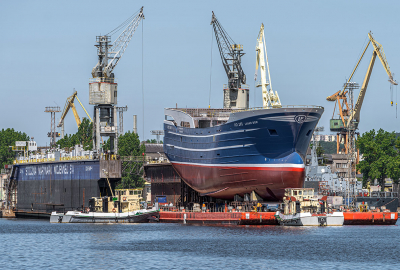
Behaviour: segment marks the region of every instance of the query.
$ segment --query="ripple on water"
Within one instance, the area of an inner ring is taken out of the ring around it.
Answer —
[[[360,267],[367,269],[384,268],[391,269],[400,267],[398,256],[400,252],[400,230],[398,226],[354,226],[332,227],[299,227],[259,226],[195,226],[175,224],[51,224],[46,220],[0,219],[1,255],[1,268],[6,269],[37,268],[46,268],[73,269],[77,268],[100,269],[112,268],[169,269],[185,269],[189,268],[200,269],[221,268],[266,269],[299,268],[316,269],[340,269]]]

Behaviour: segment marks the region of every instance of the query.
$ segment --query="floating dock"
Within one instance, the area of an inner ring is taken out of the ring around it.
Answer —
[[[344,225],[395,225],[397,221],[398,217],[398,212],[344,212]]]
[[[242,225],[279,225],[275,217],[275,212],[171,212],[161,211],[160,214],[159,222],[164,223],[200,224],[219,224]],[[344,225],[395,225],[398,218],[398,212],[344,212]]]
[[[278,223],[274,216],[276,212],[160,212],[160,216],[159,221],[162,223],[172,223],[195,224],[221,224],[244,225],[278,225]]]

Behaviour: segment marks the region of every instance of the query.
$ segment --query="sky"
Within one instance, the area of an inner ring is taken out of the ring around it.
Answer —
[[[5,1],[0,2],[0,34],[1,38],[0,85],[1,98],[0,115],[0,129],[10,128],[27,133],[41,145],[49,145],[50,114],[44,112],[46,106],[60,106],[62,110],[66,100],[76,89],[79,98],[89,113],[93,115],[93,106],[89,104],[89,83],[92,68],[97,64],[96,36],[108,33],[144,6],[145,19],[138,28],[123,56],[114,70],[115,76],[118,80],[118,106],[128,106],[128,111],[124,113],[124,131],[133,129],[133,115],[138,115],[138,132],[141,139],[156,139],[149,131],[163,129],[164,108],[177,107],[205,108],[210,104],[212,108],[221,108],[223,104],[223,86],[227,81],[210,23],[213,10],[224,29],[235,42],[243,45],[245,54],[242,58],[242,65],[250,90],[250,107],[262,107],[261,88],[255,89],[254,77],[256,56],[255,47],[260,25],[264,23],[266,40],[273,90],[278,92],[283,105],[321,105],[326,109],[318,125],[325,127],[325,134],[329,134],[329,121],[333,116],[334,103],[326,101],[326,97],[338,92],[351,73],[366,44],[368,31],[372,31],[374,38],[383,46],[387,60],[396,80],[400,81],[400,26],[398,16],[400,1],[288,1],[101,1]],[[399,132],[400,110],[396,118],[396,106],[390,106],[391,99],[388,77],[381,63],[377,57],[361,112],[360,132],[382,129]],[[367,51],[352,81],[362,84],[372,53],[372,46]],[[71,111],[65,119],[65,131],[70,135],[78,130]],[[85,113],[76,102],[79,117],[84,117]],[[394,87],[394,103],[398,89]],[[62,113],[58,113],[56,117],[57,123]]]

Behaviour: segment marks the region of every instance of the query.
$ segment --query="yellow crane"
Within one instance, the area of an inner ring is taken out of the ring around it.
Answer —
[[[369,40],[359,60],[347,82],[344,85],[343,90],[339,91],[332,95],[326,98],[329,101],[333,101],[337,103],[339,112],[340,119],[331,119],[330,124],[330,131],[338,131],[337,140],[337,153],[339,153],[339,147],[341,139],[343,139],[345,147],[345,153],[347,154],[349,150],[348,141],[354,139],[349,133],[353,133],[358,127],[360,119],[360,113],[361,109],[372,71],[376,57],[377,55],[389,77],[389,82],[393,85],[397,85],[397,82],[393,79],[393,75],[390,70],[382,45],[375,40],[370,32],[368,35]],[[351,80],[361,61],[366,51],[371,43],[373,46],[373,52],[362,86],[356,102],[352,109],[348,102],[348,86],[352,84]],[[390,104],[393,105],[393,99]]]
[[[75,98],[76,98],[90,120],[92,123],[92,120],[88,113],[81,102],[77,96],[77,91],[75,91],[71,96],[67,98],[59,123],[57,126],[62,128],[61,137],[62,138],[64,138],[64,120],[66,116],[70,109],[72,109],[78,128],[80,127],[81,121],[76,109],[74,102]]]

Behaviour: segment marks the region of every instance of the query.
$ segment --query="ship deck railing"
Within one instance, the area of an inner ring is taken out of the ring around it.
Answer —
[[[323,109],[323,107],[322,106],[312,105],[283,105],[278,108],[288,109],[286,108],[316,108]],[[254,107],[250,108],[236,109],[232,109],[231,112],[235,112],[252,111],[266,109],[272,109],[275,107],[270,106],[268,107]]]
[[[36,163],[41,163],[52,162],[56,161],[55,158],[44,158],[40,159],[31,159],[19,160],[15,160],[14,159],[13,164],[17,164]],[[94,158],[91,156],[75,156],[73,157],[62,157],[61,156],[60,161],[81,160],[90,160]]]
[[[245,108],[241,109],[239,108],[235,109],[227,108],[176,108],[169,108],[169,110],[175,110],[184,112],[188,114],[193,117],[229,117],[230,113],[249,111],[254,111],[266,109],[271,109],[274,107],[253,107],[249,108]],[[322,106],[312,105],[284,105],[279,107],[285,109],[294,108],[310,108],[323,109],[323,107]]]

